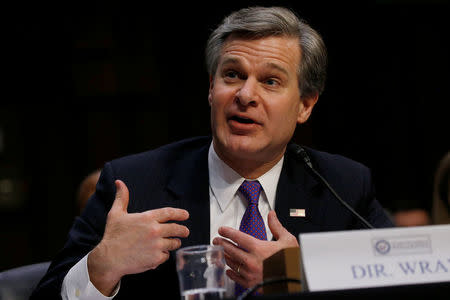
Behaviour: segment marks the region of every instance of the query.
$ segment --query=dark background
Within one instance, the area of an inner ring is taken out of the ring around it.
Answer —
[[[343,154],[372,168],[380,202],[390,211],[412,208],[430,209],[433,177],[438,162],[449,149],[448,111],[450,70],[449,61],[449,1],[263,1],[209,2],[202,4],[189,1],[182,4],[171,2],[148,4],[91,1],[87,3],[66,0],[65,3],[29,3],[8,4],[3,9],[2,62],[3,84],[0,108],[0,224],[1,228],[0,271],[8,268],[51,259],[62,246],[77,210],[75,203],[76,188],[84,177],[107,161],[125,155],[143,151],[187,137],[209,134],[208,77],[204,64],[204,45],[209,34],[225,15],[238,8],[256,4],[283,5],[293,8],[322,34],[329,51],[329,74],[326,89],[308,122],[295,134],[295,141],[325,151]]]

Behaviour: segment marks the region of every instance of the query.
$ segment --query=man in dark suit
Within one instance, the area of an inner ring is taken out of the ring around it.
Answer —
[[[99,299],[109,296],[118,299],[133,299],[145,294],[152,295],[170,282],[170,288],[164,291],[166,299],[179,298],[173,251],[181,246],[213,243],[224,247],[230,280],[227,285],[229,297],[233,287],[250,287],[262,280],[262,261],[280,249],[297,246],[298,233],[362,228],[362,226],[312,175],[306,166],[290,148],[289,144],[297,124],[306,122],[324,87],[326,63],[326,52],[322,39],[316,32],[287,9],[255,7],[238,11],[225,18],[223,22],[211,35],[208,41],[206,57],[210,78],[209,103],[211,107],[212,137],[195,138],[165,146],[155,150],[115,160],[104,165],[96,191],[80,218],[76,219],[64,248],[54,261],[34,294],[34,298]],[[375,198],[368,169],[360,164],[339,156],[306,149],[313,165],[351,206],[377,228],[392,225]],[[291,209],[304,211],[304,217],[290,215]],[[248,231],[248,227],[258,229]]]

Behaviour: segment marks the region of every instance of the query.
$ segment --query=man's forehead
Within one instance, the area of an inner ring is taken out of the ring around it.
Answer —
[[[228,38],[223,45],[220,58],[219,59],[219,65],[236,65],[243,64],[247,59],[251,60],[267,68],[278,69],[284,72],[292,67],[297,68],[300,61],[300,48],[298,38],[294,38],[285,36],[270,36],[268,37],[253,39],[248,39],[240,37]]]
[[[261,43],[267,41],[278,41],[285,46],[290,48],[294,48],[300,50],[300,41],[299,37],[295,36],[281,35],[272,35],[257,37],[251,37],[231,34],[224,41],[222,45],[222,51],[227,45],[234,44],[256,44]]]

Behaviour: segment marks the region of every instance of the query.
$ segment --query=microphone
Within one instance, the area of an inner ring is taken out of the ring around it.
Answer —
[[[347,203],[341,198],[323,177],[317,172],[313,166],[309,157],[305,150],[300,146],[294,143],[290,143],[288,147],[294,154],[304,162],[313,173],[328,189],[335,197],[346,209],[350,211],[352,215],[356,217],[358,220],[364,224],[366,228],[371,229],[375,229],[372,225],[360,215]]]

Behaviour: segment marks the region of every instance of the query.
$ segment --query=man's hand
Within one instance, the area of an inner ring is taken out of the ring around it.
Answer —
[[[181,240],[175,237],[186,237],[190,234],[187,227],[174,223],[165,223],[169,221],[184,221],[190,216],[186,210],[168,207],[137,213],[129,214],[127,210],[129,199],[129,192],[127,187],[121,180],[116,180],[116,197],[107,217],[104,235],[101,241],[88,256],[88,268],[90,280],[101,293],[108,296],[112,293],[115,287],[124,275],[140,273],[157,267],[169,258],[169,251],[175,250],[181,246]]]
[[[234,281],[246,288],[251,287],[259,283],[263,280],[263,260],[269,257],[280,250],[285,248],[296,247],[300,247],[295,237],[286,230],[279,221],[274,211],[270,211],[268,217],[268,225],[276,241],[263,241],[255,238],[247,234],[229,227],[223,227],[219,228],[219,233],[223,238],[218,237],[213,240],[213,244],[218,245],[222,245],[224,248],[226,262],[231,269],[227,270],[227,275]],[[236,243],[236,245],[224,238],[226,238]]]

